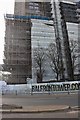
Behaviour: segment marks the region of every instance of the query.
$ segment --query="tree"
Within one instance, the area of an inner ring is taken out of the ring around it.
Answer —
[[[39,46],[37,46],[39,47],[34,50],[34,64],[36,72],[37,79],[37,83],[41,83],[42,82],[45,71],[44,65],[45,63],[45,51],[44,53],[45,50]]]
[[[79,54],[77,54],[78,52],[78,43],[76,41],[72,40],[70,40],[70,44],[71,56],[72,60],[73,72],[73,74],[76,68],[77,66],[78,68],[78,60]]]
[[[63,72],[63,67],[61,63],[61,58],[57,49],[56,43],[51,43],[48,48],[48,50],[47,55],[50,60],[50,66],[52,70],[55,74],[57,76],[55,76],[57,80],[57,81],[61,78],[62,70]]]

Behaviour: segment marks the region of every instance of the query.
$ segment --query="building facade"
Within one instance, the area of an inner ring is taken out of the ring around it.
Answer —
[[[56,34],[58,35],[55,35],[61,38],[60,44],[61,42],[61,46],[62,52],[61,50],[63,60],[63,64],[64,68],[65,78],[71,80],[75,79],[74,76],[75,75],[79,74],[79,53],[80,55],[78,48],[79,50],[78,42],[79,44],[78,34],[79,36],[78,31],[79,33],[78,26],[79,26],[77,14],[77,4],[74,2],[59,0],[61,1],[57,0],[54,0],[53,3],[53,8],[55,9],[53,9],[55,24],[56,27],[57,25],[56,29],[57,27]],[[73,46],[77,46],[73,48],[75,49],[73,51],[72,53],[72,48]],[[61,36],[60,34],[61,32],[62,34]],[[61,37],[62,36],[62,39]]]
[[[40,82],[45,81],[48,82],[46,81],[56,80],[55,77],[55,72],[53,72],[50,66],[50,62],[51,62],[47,56],[48,52],[47,50],[50,44],[55,44],[56,40],[55,42],[55,31],[53,25],[53,21],[51,20],[47,21],[49,20],[40,20],[32,19],[31,22],[32,22],[31,37],[32,54],[32,77],[34,80],[35,81],[39,83]],[[39,72],[40,67],[41,65],[41,72],[43,72],[42,74],[43,76],[42,81],[40,80],[42,79],[37,78],[38,76],[38,72],[40,75],[40,70]],[[39,63],[41,64],[38,64]]]
[[[80,77],[80,1],[78,2],[77,3],[77,10],[78,22],[78,46],[79,56],[78,61],[79,61],[78,65],[79,71],[79,79]]]
[[[10,72],[11,74],[8,75],[8,78],[7,83],[12,84],[16,84],[25,83],[27,82],[27,78],[32,78],[32,67],[31,48],[31,27],[32,25],[31,20],[32,18],[41,19],[45,20],[44,19],[48,20],[51,15],[51,9],[50,4],[48,1],[47,3],[43,2],[15,2],[15,4],[14,15],[9,15],[8,13],[5,17],[6,28],[5,35],[5,39],[4,56],[4,61],[3,70],[6,71]],[[47,7],[49,8],[47,11]]]
[[[12,84],[28,83],[27,82],[28,78],[31,79],[36,82],[40,82],[44,81],[55,80],[55,74],[56,73],[51,70],[49,62],[50,62],[46,56],[42,67],[43,73],[44,71],[43,79],[40,81],[38,72],[39,72],[39,67],[40,66],[36,67],[35,62],[35,54],[37,50],[37,59],[40,55],[41,50],[43,50],[43,54],[47,52],[48,46],[52,43],[56,44],[57,50],[60,58],[59,62],[62,67],[60,79],[64,80],[74,80],[73,75],[78,76],[80,73],[80,62],[79,64],[80,58],[80,44],[79,46],[80,40],[79,33],[80,25],[78,20],[79,12],[79,4],[77,7],[77,4],[73,2],[66,1],[60,0],[62,1],[54,0],[51,2],[53,3],[47,2],[15,2],[15,4],[14,15],[8,15],[8,13],[5,17],[6,28],[5,35],[4,56],[4,61],[3,70],[11,73],[8,77],[7,83]],[[74,46],[74,50],[72,53],[71,51]]]
[[[5,37],[5,49],[4,53],[5,57],[4,62],[4,70],[12,73],[11,74],[10,76],[9,74],[9,80],[7,81],[11,82],[16,83],[16,79],[17,79],[17,83],[25,83],[26,81],[27,76],[30,77],[31,77],[31,48],[30,44],[31,40],[31,32],[30,34],[31,28],[31,24],[29,20],[24,21],[22,20],[14,19],[10,19],[6,18],[6,32],[7,30]]]
[[[51,17],[52,13],[51,15],[51,3],[49,2],[44,2],[46,0],[43,0],[43,2],[19,2],[15,2],[15,7],[14,14],[17,15],[23,15],[21,16],[25,15],[23,16],[28,15],[30,15],[33,16],[31,15],[35,16],[33,15],[40,16]],[[36,0],[34,0],[34,1],[35,1]],[[48,9],[47,10],[47,8],[48,8]]]
[[[79,33],[78,35],[79,29],[78,30],[79,25],[78,18],[78,14],[77,10],[78,8],[76,3],[75,2],[71,2],[63,1],[65,2],[60,2],[60,8],[62,8],[61,12],[62,16],[62,19],[66,20],[63,22],[65,22],[67,33],[66,31],[67,35],[65,36],[69,36],[67,38],[69,42],[69,45],[71,54],[72,66],[73,70],[74,80],[75,80],[78,79],[76,80],[80,79],[79,75],[80,76],[79,68],[80,70],[79,66],[80,62],[79,61],[80,57],[79,46]],[[64,34],[63,36],[65,37]],[[63,27],[64,29],[64,26]]]

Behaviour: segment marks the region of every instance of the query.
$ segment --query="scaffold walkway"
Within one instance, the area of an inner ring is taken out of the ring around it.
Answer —
[[[35,19],[46,20],[50,20],[50,18],[41,16],[32,15],[30,16],[31,15],[27,16],[23,16],[11,14],[6,14],[4,17],[7,19],[24,19],[22,20],[31,19]]]

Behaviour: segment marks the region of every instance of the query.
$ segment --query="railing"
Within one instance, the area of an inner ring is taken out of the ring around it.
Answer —
[[[26,91],[28,90],[20,91],[22,90],[19,91],[15,90],[11,91],[13,90],[6,90],[1,92],[0,91],[0,95],[29,95],[42,94],[50,94],[48,95],[52,94],[50,95],[55,94],[73,94],[71,93],[79,94],[80,91],[79,90],[71,91],[60,91],[62,92],[59,91],[54,92],[56,91],[53,92],[48,91],[46,92],[33,92],[30,90]]]

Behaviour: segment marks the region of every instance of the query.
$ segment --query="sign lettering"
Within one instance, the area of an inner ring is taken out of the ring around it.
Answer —
[[[58,91],[67,91],[76,90],[80,90],[80,82],[66,82],[68,83],[64,82],[60,83],[59,82],[57,83],[52,83],[44,84],[46,83],[40,84],[32,84],[31,88],[32,86],[31,90],[32,88],[32,92],[40,92],[53,91],[51,92]]]

